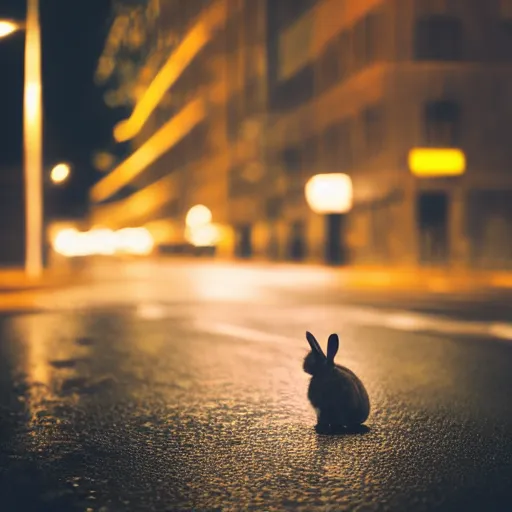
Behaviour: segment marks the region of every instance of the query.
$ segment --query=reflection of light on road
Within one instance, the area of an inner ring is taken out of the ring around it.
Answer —
[[[38,412],[43,408],[42,404],[46,401],[51,398],[51,369],[47,361],[51,358],[48,345],[48,333],[45,327],[45,323],[41,317],[37,316],[17,317],[13,322],[13,328],[21,340],[23,340],[23,356],[22,365],[28,387],[25,398],[25,403],[29,413],[31,422],[36,421]]]
[[[34,316],[26,321],[27,332],[25,333],[26,339],[27,356],[26,365],[26,372],[31,382],[50,386],[50,368],[48,364],[49,355],[45,333],[40,323],[36,322]]]
[[[425,319],[418,315],[402,314],[396,313],[383,318],[384,322],[387,327],[402,330],[418,331],[426,328],[428,324]]]
[[[197,323],[196,327],[203,330],[206,329],[212,333],[228,336],[249,341],[269,343],[274,345],[279,344],[297,343],[296,339],[275,334],[267,333],[268,332],[228,324],[218,323],[204,325],[201,323]],[[277,345],[276,348],[280,348]]]
[[[162,319],[167,317],[167,308],[159,304],[143,303],[138,306],[136,310],[136,315],[142,319],[151,320],[157,320]]]

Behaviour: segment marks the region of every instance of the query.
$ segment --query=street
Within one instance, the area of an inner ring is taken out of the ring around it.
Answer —
[[[510,296],[434,297],[394,294],[386,291],[357,293],[342,289],[332,268],[162,261],[122,262],[100,265],[89,283],[51,291],[27,292],[2,299],[3,315],[0,320],[0,509],[5,512],[231,510],[319,510],[348,511],[509,510],[512,497],[512,307]],[[324,347],[331,331],[340,334],[340,347],[336,362],[352,369],[366,385],[372,406],[369,420],[361,431],[337,436],[318,435],[314,429],[316,417],[306,397],[308,377],[302,370],[302,360],[308,351],[305,330],[311,330]]]

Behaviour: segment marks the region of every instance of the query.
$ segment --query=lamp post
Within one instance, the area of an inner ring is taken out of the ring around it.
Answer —
[[[353,202],[353,191],[352,180],[348,175],[340,173],[314,175],[307,183],[305,187],[305,194],[306,200],[309,206],[314,213],[325,216],[326,226],[325,239],[326,237],[325,256],[328,263],[345,263],[347,259],[342,233],[345,223],[345,214],[349,212],[352,208]]]
[[[0,37],[5,37],[19,30],[25,29],[24,80],[23,127],[24,165],[25,218],[25,272],[29,278],[39,278],[43,269],[43,195],[42,128],[42,88],[41,65],[41,38],[39,16],[39,0],[27,0],[27,16],[24,24],[7,21],[0,21]]]

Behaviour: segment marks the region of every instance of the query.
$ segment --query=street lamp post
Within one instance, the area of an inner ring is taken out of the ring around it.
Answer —
[[[306,200],[309,206],[314,213],[325,216],[326,224],[326,231],[325,236],[326,240],[325,253],[326,259],[328,263],[346,263],[347,259],[346,250],[344,246],[345,214],[349,212],[352,208],[353,202],[353,191],[352,180],[348,175],[340,173],[331,173],[329,174],[319,174],[312,177],[307,183],[305,187],[305,194]]]
[[[17,30],[25,28],[24,83],[23,136],[24,158],[25,224],[25,272],[29,278],[39,278],[43,269],[43,163],[42,132],[42,88],[41,65],[41,35],[39,17],[39,0],[27,0],[27,17],[24,25],[10,22],[1,22],[0,29],[0,36],[7,36]]]

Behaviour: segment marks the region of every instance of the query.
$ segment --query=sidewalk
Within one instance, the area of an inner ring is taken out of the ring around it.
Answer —
[[[298,263],[283,261],[269,261],[260,259],[242,260],[229,258],[211,257],[168,256],[158,256],[156,261],[160,260],[178,264],[207,264],[250,269],[257,271],[275,269],[273,270],[291,271],[301,274],[328,274],[331,281],[347,289],[410,292],[421,292],[450,294],[487,292],[512,292],[512,271],[491,271],[464,269],[455,267],[447,268],[361,266],[342,267],[330,266],[325,264],[308,262]]]
[[[26,276],[23,269],[19,268],[0,269],[0,294],[20,292],[36,290],[49,289],[56,287],[63,286],[76,282],[81,276],[78,274],[60,270],[46,270],[40,278],[35,279],[31,279]]]
[[[424,291],[438,293],[451,293],[503,291],[512,291],[512,272],[500,271],[483,271],[452,268],[445,269],[397,268],[356,267],[348,269],[339,269],[340,276],[345,282],[347,286],[358,288],[378,288],[383,289]]]
[[[92,261],[84,265],[71,266],[61,263],[46,271],[40,279],[31,280],[26,277],[22,269],[0,269],[0,293],[19,292],[43,289],[48,289],[80,283],[86,279],[94,281],[99,270],[102,279],[114,279],[133,278],[133,272],[125,273],[122,269],[128,270],[139,265],[145,266],[152,263],[170,265],[222,266],[227,270],[236,268],[258,273],[262,272],[262,279],[296,280],[300,275],[301,281],[320,278],[348,291],[363,291],[424,292],[434,294],[452,294],[502,292],[512,292],[512,271],[485,271],[450,268],[443,269],[419,268],[379,267],[375,266],[339,267],[309,263],[273,262],[262,260],[241,260],[210,257],[159,256],[139,259],[111,259]],[[116,272],[101,272],[105,263],[108,270],[112,262],[116,264]],[[270,270],[273,275],[267,275]]]

